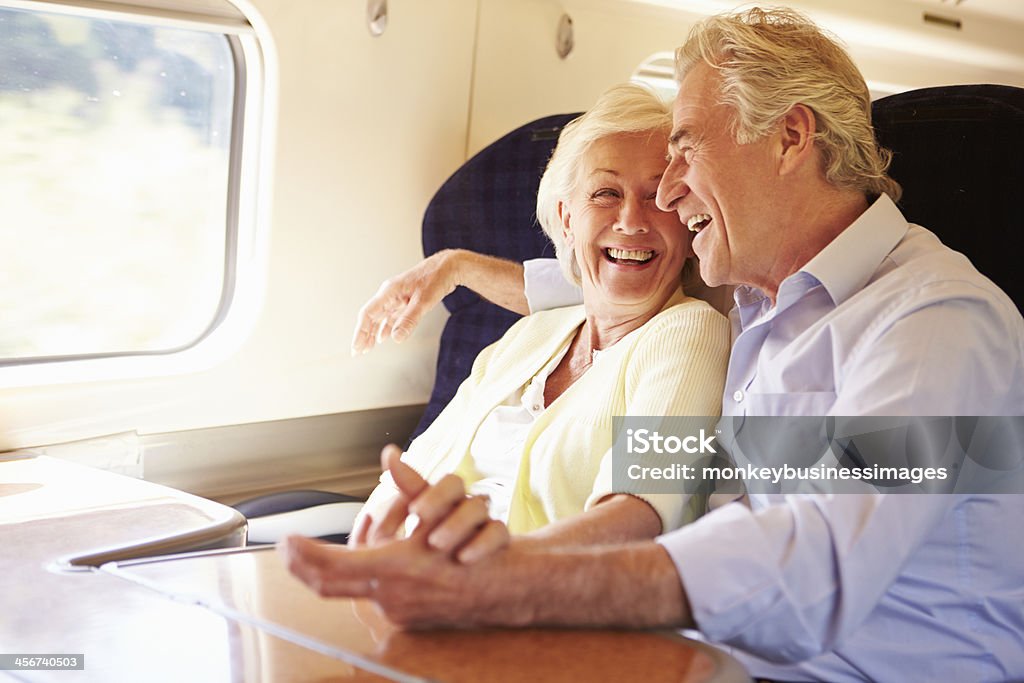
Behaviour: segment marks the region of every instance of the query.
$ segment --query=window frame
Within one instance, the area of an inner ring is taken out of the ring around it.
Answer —
[[[239,7],[248,21],[167,10],[151,6],[130,6],[122,4],[55,2],[31,0],[0,0],[1,7],[204,32],[222,36],[227,42],[235,72],[232,106],[225,219],[224,275],[218,304],[209,323],[192,341],[169,349],[110,352],[22,358],[0,358],[0,388],[177,375],[206,369],[222,361],[242,344],[253,328],[263,300],[267,274],[266,266],[269,225],[270,152],[273,141],[271,124],[275,110],[272,97],[276,96],[276,59],[269,36],[259,15],[249,6]]]

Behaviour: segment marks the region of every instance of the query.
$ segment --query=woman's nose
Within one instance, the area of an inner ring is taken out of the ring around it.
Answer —
[[[634,196],[628,196],[623,202],[616,222],[613,227],[616,231],[628,234],[647,233],[650,228],[649,216],[642,198]]]

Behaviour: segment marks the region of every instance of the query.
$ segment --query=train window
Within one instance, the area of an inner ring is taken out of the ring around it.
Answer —
[[[0,174],[0,366],[95,357],[170,353],[191,346],[220,321],[233,292],[238,209],[237,174],[233,169],[243,82],[237,41],[225,32],[193,29],[175,22],[135,22],[98,14],[59,13],[0,7],[0,108],[5,152]]]

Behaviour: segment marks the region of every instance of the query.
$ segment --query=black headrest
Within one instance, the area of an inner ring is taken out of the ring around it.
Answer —
[[[908,219],[936,233],[944,243],[967,256],[979,271],[994,281],[1024,310],[1024,279],[1015,270],[1024,249],[1024,214],[1019,205],[1024,188],[1024,89],[995,85],[971,85],[920,89],[884,98],[873,103],[873,121],[879,143],[894,152],[891,174],[905,190],[899,205]]]

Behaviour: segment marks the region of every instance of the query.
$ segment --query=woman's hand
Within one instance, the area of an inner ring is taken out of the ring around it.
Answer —
[[[389,471],[400,493],[376,520],[367,515],[362,517],[350,540],[352,547],[373,547],[394,540],[409,517],[415,517],[414,535],[424,535],[429,547],[452,557],[462,563],[472,563],[493,554],[508,545],[510,538],[507,528],[503,523],[489,518],[486,499],[479,496],[467,496],[462,480],[454,475],[447,475],[435,484],[430,486],[413,468],[401,461],[401,449],[392,443],[382,450],[382,467]]]

